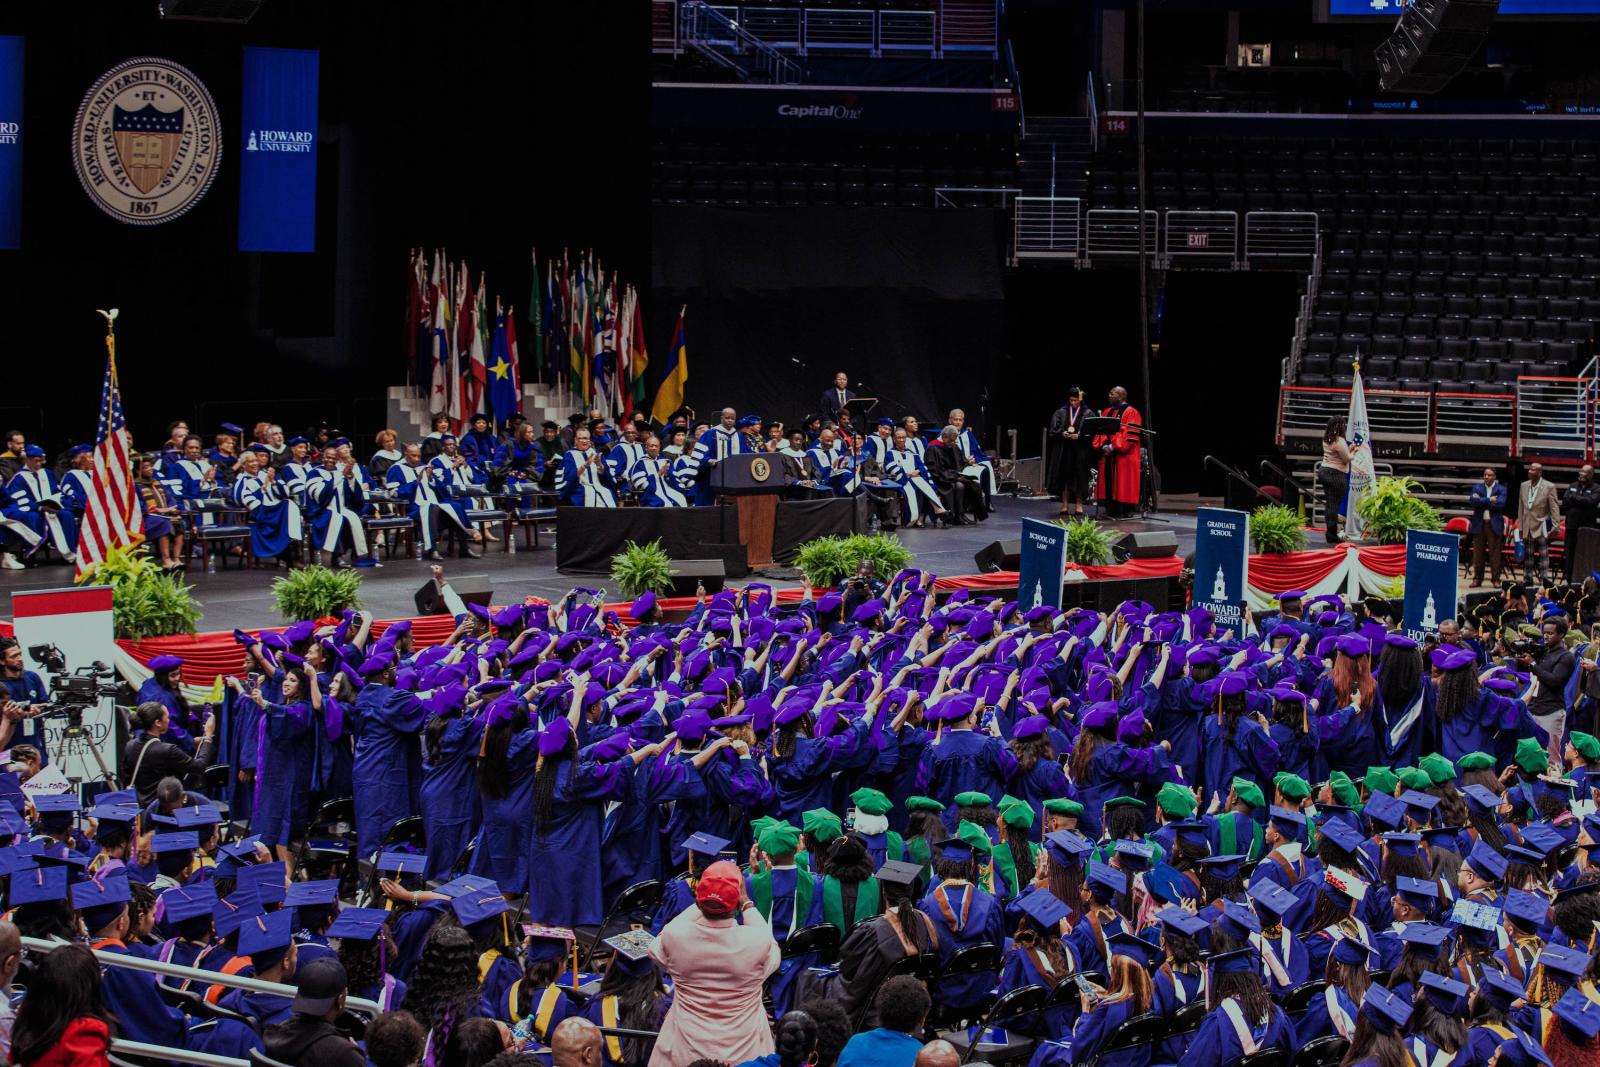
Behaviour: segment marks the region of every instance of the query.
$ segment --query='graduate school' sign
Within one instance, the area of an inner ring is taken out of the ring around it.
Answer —
[[[1197,513],[1197,534],[1193,588],[1193,602],[1213,614],[1218,632],[1231,629],[1236,635],[1241,633],[1246,594],[1249,542],[1248,513],[1229,509],[1200,508]]]
[[[1025,609],[1043,605],[1057,608],[1061,606],[1066,559],[1066,529],[1060,525],[1024,517],[1020,551],[1018,601]]]
[[[1420,641],[1426,634],[1437,633],[1440,620],[1455,618],[1457,604],[1460,542],[1456,534],[1444,532],[1408,530],[1406,542],[1405,587],[1403,610],[1403,626],[1407,636]]]

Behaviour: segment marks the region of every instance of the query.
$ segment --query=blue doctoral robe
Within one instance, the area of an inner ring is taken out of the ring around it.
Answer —
[[[439,741],[437,762],[428,761],[425,745],[422,771],[421,804],[428,849],[424,877],[430,880],[444,879],[466,848],[482,818],[478,791],[474,773],[481,726],[476,719],[459,714],[446,725]]]
[[[40,538],[51,542],[58,552],[65,554],[76,553],[78,545],[77,523],[69,502],[63,498],[59,481],[49,467],[41,467],[37,472],[23,468],[15,473],[5,487],[7,498],[0,510],[9,518],[22,522]]]
[[[1279,760],[1277,746],[1259,723],[1242,714],[1237,720],[1232,738],[1225,736],[1225,723],[1219,723],[1217,715],[1208,713],[1202,718],[1200,729],[1203,754],[1201,780],[1205,797],[1219,796],[1225,799],[1234,776],[1242,777],[1257,783],[1269,797]]]
[[[1079,831],[1094,839],[1098,838],[1103,828],[1104,806],[1107,801],[1120,795],[1151,795],[1162,784],[1172,779],[1171,760],[1161,747],[1132,748],[1121,742],[1104,743],[1094,752],[1082,783],[1076,783],[1084,810],[1079,820]]]
[[[581,452],[573,449],[562,454],[557,463],[555,485],[560,504],[568,506],[613,508],[617,506],[611,479],[603,458],[593,449]],[[600,462],[590,463],[598,458]]]
[[[241,474],[230,489],[233,504],[246,510],[251,531],[252,553],[259,559],[273,558],[282,554],[299,541],[302,534],[300,508],[290,497],[288,489],[277,481],[267,482],[260,473],[253,475]]]
[[[1011,794],[1027,802],[1034,812],[1035,818],[1029,830],[1029,839],[1034,842],[1041,841],[1044,822],[1043,804],[1045,800],[1069,796],[1069,788],[1065,772],[1058,762],[1040,758],[1028,772],[1018,774],[1010,783],[1008,789]]]
[[[421,751],[418,736],[428,712],[414,693],[387,686],[369,684],[362,689],[356,701],[360,729],[355,743],[353,783],[359,800],[356,811],[359,856],[371,856],[381,844],[384,835],[400,820],[417,814],[422,781]]]
[[[605,914],[599,867],[594,858],[599,857],[605,802],[621,797],[633,768],[630,759],[609,763],[597,763],[582,756],[564,761],[558,768],[549,825],[542,829],[530,812],[524,818],[528,830],[527,863],[528,871],[563,872],[563,876],[530,879],[528,910],[530,920],[539,924],[572,927],[600,924]]]
[[[1166,681],[1161,688],[1160,700],[1153,722],[1156,737],[1169,741],[1171,745],[1170,757],[1173,763],[1182,767],[1189,776],[1199,773],[1200,721],[1208,705],[1197,694],[1197,684],[1191,676],[1181,676]]]
[[[602,868],[602,893],[608,909],[625,889],[637,882],[662,879],[668,872],[662,850],[663,806],[670,804],[676,806],[685,802],[691,790],[687,782],[687,772],[693,769],[687,760],[652,755],[638,765],[629,777],[622,801],[606,815],[601,837],[602,855],[606,858]]]
[[[307,808],[312,770],[314,717],[309,701],[298,701],[290,705],[268,702],[263,709],[257,732],[258,755],[251,829],[267,845],[286,845],[304,834],[309,817]]]
[[[999,738],[972,730],[945,730],[924,749],[921,760],[918,782],[928,796],[947,805],[942,817],[946,825],[953,833],[958,814],[954,799],[960,792],[976,790],[986,794],[995,802],[1006,792],[1006,784],[1019,768],[1015,756]]]
[[[1379,763],[1379,725],[1382,721],[1381,693],[1375,691],[1371,699],[1371,707],[1362,712],[1352,703],[1340,708],[1331,679],[1325,676],[1317,685],[1313,694],[1318,710],[1312,717],[1319,743],[1319,756],[1313,782],[1325,779],[1332,770],[1340,770],[1354,777],[1364,776],[1367,767]]]
[[[698,831],[729,840],[735,852],[744,856],[750,843],[748,823],[753,814],[769,806],[775,795],[756,760],[726,749],[713,756],[702,768],[696,769],[684,753],[679,755],[681,781],[674,786],[675,802],[664,828],[668,867],[673,871],[686,865],[685,839]]]
[[[1229,1067],[1243,1059],[1245,1054],[1236,1033],[1219,1008],[1207,1013],[1189,1048],[1186,1062],[1209,1067]],[[1259,1048],[1277,1047],[1290,1056],[1299,1047],[1294,1027],[1279,1007],[1273,1005],[1266,1023],[1246,1020],[1253,1039],[1258,1042]]]
[[[709,478],[711,467],[730,455],[744,454],[752,451],[749,441],[737,428],[727,429],[719,424],[707,430],[695,443],[685,459],[685,472],[695,479],[695,504],[701,506],[708,506],[714,503],[715,495],[711,487]]]
[[[946,965],[954,954],[961,949],[985,942],[1000,946],[1004,943],[1003,912],[999,902],[991,894],[968,883],[946,883],[943,887],[953,917],[947,920],[943,915],[936,892],[930,892],[916,905],[938,928],[940,967]],[[993,984],[993,974],[976,973],[936,983],[934,1001],[948,1007],[965,1008],[978,1003]]]
[[[854,752],[864,739],[865,728],[857,726],[827,738],[820,739],[796,736],[794,752],[788,758],[778,759],[768,756],[768,772],[776,795],[774,816],[800,827],[802,813],[813,808],[831,806],[832,776],[838,765]]]
[[[479,797],[482,822],[468,872],[494,880],[504,893],[519,894],[527,890],[530,870],[527,849],[527,835],[533,807],[533,784],[537,753],[538,729],[529,727],[513,735],[508,744],[506,758],[507,793],[502,797],[491,797],[474,788]],[[545,871],[567,871],[570,861]]]
[[[1498,695],[1491,690],[1480,688],[1473,698],[1447,722],[1438,716],[1439,752],[1453,761],[1468,752],[1479,751],[1494,753],[1499,735],[1507,732],[1511,738],[1531,736],[1547,744],[1548,736],[1528,712],[1523,700]]]
[[[1204,979],[1202,973],[1187,973],[1176,971],[1168,963],[1164,963],[1153,977],[1152,1013],[1168,1018],[1182,1006],[1203,998]],[[1183,1063],[1190,1043],[1190,1035],[1184,1034],[1166,1039],[1161,1046],[1161,1063]]]

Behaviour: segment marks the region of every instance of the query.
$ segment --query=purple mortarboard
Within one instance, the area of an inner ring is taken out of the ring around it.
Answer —
[[[1370,984],[1361,1002],[1360,1011],[1380,1032],[1387,1033],[1402,1030],[1410,1019],[1412,1012],[1411,1004],[1407,999],[1393,993],[1376,982]]]
[[[1450,937],[1450,931],[1448,927],[1426,922],[1408,922],[1400,933],[1401,941],[1438,952]]]
[[[1215,665],[1219,660],[1219,651],[1215,646],[1205,645],[1199,645],[1190,649],[1186,657],[1186,662],[1192,667],[1198,665]]]
[[[1194,938],[1204,933],[1210,927],[1208,922],[1179,907],[1169,905],[1156,912],[1154,917],[1158,922],[1184,936]]]
[[[1117,932],[1106,939],[1107,950],[1112,954],[1128,957],[1142,967],[1147,968],[1163,956],[1163,949],[1142,938],[1126,932]]]
[[[101,930],[116,920],[131,899],[130,887],[125,872],[99,880],[87,879],[71,884],[70,896],[73,907],[79,911],[83,918],[85,928],[92,934]]]
[[[1447,1015],[1455,1016],[1464,1015],[1466,1007],[1469,990],[1466,984],[1455,979],[1425,970],[1421,975],[1419,981],[1426,997],[1436,1008]]]
[[[260,644],[276,651],[283,651],[288,649],[289,643],[280,631],[265,631],[260,634],[259,639]]]
[[[1296,589],[1292,589],[1277,594],[1276,599],[1280,602],[1291,600],[1304,600],[1307,594],[1304,590]]]
[[[304,620],[287,627],[283,632],[284,638],[291,644],[298,644],[307,640],[315,634],[316,624],[313,620]]]
[[[39,903],[66,899],[68,892],[67,869],[63,866],[34,866],[12,871],[8,901],[13,907],[29,903]]]
[[[1118,862],[1123,869],[1141,872],[1148,869],[1154,854],[1154,847],[1143,842],[1122,840],[1115,843],[1114,853],[1118,858]]]
[[[1438,884],[1431,879],[1420,879],[1403,876],[1397,876],[1395,890],[1405,901],[1425,912],[1431,911],[1438,903],[1440,894]]]
[[[1223,854],[1200,858],[1197,862],[1200,866],[1204,866],[1210,874],[1221,880],[1231,879],[1238,874],[1241,864],[1246,860],[1246,856],[1242,854]]]
[[[1389,633],[1384,636],[1384,642],[1387,646],[1404,649],[1416,649],[1418,646],[1417,642],[1403,634],[1395,633]]]
[[[393,657],[387,654],[374,654],[363,661],[359,668],[359,673],[364,677],[370,676],[380,673],[392,666],[394,662]]]
[[[1525,990],[1522,983],[1501,971],[1490,967],[1483,968],[1480,991],[1491,1004],[1503,1011],[1509,1011],[1514,1001],[1525,998]]]
[[[1354,634],[1347,634],[1337,639],[1335,647],[1338,652],[1352,658],[1369,655],[1371,651],[1371,643],[1368,638]]]
[[[1080,726],[1085,729],[1092,729],[1103,728],[1117,721],[1119,713],[1119,708],[1116,702],[1108,702],[1093,703],[1084,713],[1080,721]]]
[[[1122,717],[1117,724],[1116,735],[1117,740],[1127,745],[1134,745],[1142,739],[1146,723],[1145,716],[1139,711],[1135,710],[1129,712]]]
[[[150,848],[153,853],[166,853],[191,852],[199,847],[198,833],[192,831],[179,831],[175,832],[152,834]]]
[[[337,905],[339,883],[337,879],[321,879],[315,880],[292,882],[285,892],[284,906],[294,908],[324,908]]]
[[[333,938],[345,938],[360,941],[370,941],[377,937],[379,932],[386,922],[389,914],[387,910],[378,908],[349,907],[342,909],[326,932],[326,936]]]
[[[451,900],[451,906],[459,922],[466,927],[495,918],[510,910],[504,896],[495,884],[491,883],[488,887],[454,896]]]
[[[1487,679],[1483,684],[1484,687],[1504,694],[1515,694],[1521,690],[1522,686],[1516,679],[1500,676]]]
[[[1127,876],[1125,872],[1100,862],[1090,861],[1088,868],[1088,881],[1092,889],[1098,892],[1116,894],[1125,892],[1127,887]]]
[[[711,716],[702,708],[691,708],[683,713],[671,726],[684,741],[697,741],[703,739],[710,730]]]
[[[1280,623],[1269,631],[1267,636],[1269,640],[1274,640],[1279,638],[1298,639],[1301,635],[1301,631],[1294,626],[1286,623]]]
[[[830,615],[838,610],[843,602],[842,596],[835,592],[828,592],[815,601],[815,610],[820,615]]]
[[[161,909],[166,922],[178,923],[203,916],[211,917],[219,900],[213,881],[205,881],[168,888],[159,896]]]
[[[253,890],[242,890],[223,900],[218,901],[212,912],[215,933],[218,938],[225,938],[239,929],[245,920],[261,912],[261,905],[259,899]]]
[[[1418,847],[1422,839],[1420,834],[1404,832],[1385,832],[1379,836],[1389,851],[1402,856],[1414,857],[1419,855]]]
[[[1013,728],[1012,735],[1015,740],[1023,740],[1043,734],[1046,730],[1049,722],[1043,715],[1030,715],[1016,722]]]
[[[1213,974],[1246,973],[1255,973],[1259,971],[1261,961],[1258,954],[1253,948],[1244,948],[1220,953],[1215,953],[1206,958],[1205,962]]]
[[[236,878],[236,886],[241,890],[251,890],[258,901],[264,904],[282,903],[286,895],[286,867],[282,860],[248,866],[240,869]]]
[[[1523,826],[1522,833],[1524,844],[1546,855],[1562,847],[1567,843],[1562,833],[1548,823],[1544,822],[1533,822]]]
[[[1442,671],[1448,671],[1468,667],[1474,664],[1476,660],[1476,654],[1470,649],[1441,645],[1430,653],[1430,662],[1435,669]]]
[[[564,750],[573,736],[573,729],[568,719],[562,717],[551,720],[538,734],[537,748],[541,756],[552,756]]]
[[[293,928],[293,913],[287,909],[275,912],[258,914],[249,917],[239,925],[239,954],[248,956],[269,955],[278,950],[286,950],[292,942]]]
[[[883,614],[885,607],[882,599],[874,597],[867,600],[858,606],[852,614],[852,621],[859,624],[867,623]]]
[[[1418,821],[1425,821],[1427,815],[1433,811],[1439,804],[1439,798],[1416,790],[1407,789],[1397,799],[1409,809],[1409,813],[1415,816],[1419,816]]]
[[[1230,696],[1244,693],[1248,689],[1249,679],[1244,673],[1237,671],[1226,671],[1199,686],[1201,696],[1208,703],[1222,696]]]
[[[1366,942],[1354,937],[1342,937],[1336,939],[1331,949],[1331,954],[1338,962],[1349,965],[1365,966],[1370,959],[1377,957],[1377,950]]]
[[[152,672],[160,672],[181,667],[184,662],[182,658],[174,655],[159,655],[151,659],[147,665]]]
[[[1487,815],[1493,812],[1505,802],[1500,796],[1481,784],[1471,783],[1464,786],[1461,791],[1468,803],[1475,813],[1482,815]]]

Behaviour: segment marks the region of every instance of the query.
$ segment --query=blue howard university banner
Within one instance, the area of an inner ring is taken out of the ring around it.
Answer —
[[[244,52],[239,231],[239,251],[315,252],[315,221],[319,52],[246,46]]]
[[[1403,626],[1407,636],[1419,641],[1427,633],[1437,633],[1440,620],[1455,618],[1457,605],[1460,543],[1458,536],[1452,533],[1408,530],[1406,544],[1405,583],[1403,614]]]
[[[23,38],[18,36],[0,36],[0,249],[20,248],[21,228],[22,142],[21,132],[23,95]]]
[[[1242,615],[1246,599],[1248,544],[1248,512],[1201,507],[1197,513],[1197,534],[1192,599],[1195,604],[1212,612],[1218,631],[1232,630],[1237,637],[1241,633]]]
[[[1018,603],[1025,609],[1043,605],[1059,607],[1061,603],[1066,559],[1066,528],[1048,522],[1024,518],[1020,551]]]

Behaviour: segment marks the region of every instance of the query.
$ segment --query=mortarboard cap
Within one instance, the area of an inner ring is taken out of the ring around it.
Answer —
[[[211,916],[218,903],[218,895],[214,884],[210,880],[201,882],[171,887],[164,891],[160,897],[164,917],[168,922],[178,923],[203,916]]]
[[[347,938],[360,941],[368,941],[377,937],[380,930],[386,922],[389,914],[387,910],[380,908],[347,907],[343,909],[328,929],[326,933],[328,937]]]
[[[1566,977],[1569,983],[1574,983],[1583,977],[1587,970],[1591,961],[1591,955],[1568,946],[1546,944],[1535,963]]]
[[[1450,937],[1450,930],[1446,927],[1426,922],[1411,922],[1406,924],[1400,935],[1401,940],[1408,944],[1418,945],[1424,948],[1431,949],[1436,953]]]
[[[1059,923],[1071,914],[1071,910],[1052,893],[1044,889],[1035,889],[1020,900],[1017,906],[1044,929],[1048,931],[1059,929]]]
[[[251,956],[268,955],[291,945],[293,930],[293,913],[287,909],[270,913],[261,913],[246,918],[239,926],[239,954]]]
[[[1582,1035],[1585,1043],[1593,1040],[1600,1031],[1600,1005],[1593,1002],[1576,987],[1568,988],[1552,1009],[1556,1017],[1564,1024]]]
[[[888,884],[909,887],[913,886],[921,874],[922,867],[918,864],[892,860],[885,861],[876,873],[875,878]]]
[[[1187,937],[1194,938],[1205,932],[1210,927],[1206,921],[1180,907],[1168,906],[1157,911],[1154,917],[1167,928]]]
[[[1243,973],[1256,973],[1260,966],[1259,957],[1255,949],[1245,948],[1226,952],[1213,954],[1206,959],[1206,964],[1214,974]]]
[[[1360,1012],[1382,1032],[1392,1032],[1402,1030],[1410,1020],[1412,1010],[1410,1001],[1373,982],[1368,988],[1362,1000]]]

